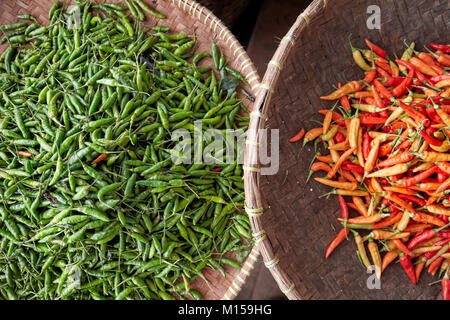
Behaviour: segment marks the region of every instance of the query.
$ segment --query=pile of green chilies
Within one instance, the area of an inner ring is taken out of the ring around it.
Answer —
[[[246,129],[249,119],[238,112],[246,109],[237,95],[237,85],[244,79],[240,73],[226,66],[225,59],[213,42],[211,53],[195,53],[196,37],[172,32],[165,25],[143,28],[144,12],[164,18],[141,1],[129,1],[125,5],[107,3],[100,5],[80,0],[71,8],[57,1],[49,12],[50,25],[42,27],[32,15],[19,15],[23,22],[0,26],[9,47],[0,57],[0,299],[201,299],[200,293],[189,286],[197,278],[205,279],[202,272],[206,267],[218,270],[225,276],[224,264],[240,268],[239,262],[252,245],[250,223],[243,209],[244,197],[241,165],[236,163],[214,165],[173,163],[171,156],[175,143],[170,134],[178,128],[194,133],[194,121],[202,121],[203,130],[215,128],[225,135],[225,129]],[[211,59],[211,67],[198,67],[200,60]],[[242,253],[235,260],[225,257],[228,252]]]

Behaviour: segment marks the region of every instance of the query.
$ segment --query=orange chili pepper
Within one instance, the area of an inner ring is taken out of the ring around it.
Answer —
[[[383,272],[389,264],[395,260],[398,256],[398,253],[397,253],[393,251],[389,251],[384,255],[381,266],[381,271]]]
[[[91,162],[91,164],[95,164],[100,162],[104,160],[105,158],[106,160],[107,154],[105,153],[103,153],[99,155],[96,159]]]
[[[356,150],[356,146],[354,146],[346,151],[340,156],[339,160],[335,163],[330,171],[327,175],[328,178],[333,178],[342,164],[347,158],[351,156],[352,153]]]
[[[310,130],[305,134],[304,139],[303,145],[305,145],[307,142],[312,141],[318,137],[322,134],[323,127],[317,127],[319,128],[314,128]]]
[[[305,130],[303,129],[301,129],[295,136],[289,139],[289,142],[296,142],[300,140],[304,137],[305,133]]]
[[[379,221],[385,216],[379,213],[378,213],[371,216],[362,216],[354,218],[349,218],[347,221],[348,223],[353,224],[371,224]],[[342,218],[338,218],[339,221],[343,221],[343,219]]]
[[[360,82],[356,81],[351,81],[346,84],[329,95],[320,97],[320,99],[327,100],[336,100],[342,97],[342,96],[350,94],[356,92],[360,89],[361,85]]]
[[[30,157],[33,155],[29,152],[25,151],[18,151],[18,155],[24,157]]]
[[[328,172],[331,170],[331,167],[327,164],[323,162],[317,161],[312,164],[310,169],[316,172],[320,170]]]
[[[398,212],[394,214],[393,214],[379,222],[372,225],[372,229],[378,229],[387,227],[392,225],[396,223],[401,220],[402,216],[403,215],[399,212]]]
[[[428,65],[423,62],[423,61],[416,57],[412,57],[409,61],[414,67],[422,73],[431,76],[437,76],[438,74]]]
[[[341,189],[353,191],[354,190],[357,188],[358,184],[354,182],[341,182],[327,179],[315,177],[314,179],[318,182],[332,187]]]
[[[395,233],[390,231],[380,230],[373,230],[370,234],[369,236],[372,238],[377,240],[382,239],[389,239],[391,240],[404,238],[409,236],[411,234],[407,232]]]

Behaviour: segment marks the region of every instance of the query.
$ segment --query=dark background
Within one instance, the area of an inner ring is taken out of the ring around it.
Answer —
[[[277,48],[280,41],[295,21],[297,17],[312,1],[310,0],[248,0],[246,7],[240,12],[235,12],[235,21],[228,25],[230,29],[247,51],[248,55],[252,60],[261,78],[262,78],[266,70],[267,65]],[[238,300],[255,299],[267,300],[268,299],[276,300],[287,299],[279,288],[269,271],[264,265],[260,256],[251,275],[248,279],[237,298]],[[222,0],[231,2],[241,0]],[[221,18],[217,11],[217,17]]]

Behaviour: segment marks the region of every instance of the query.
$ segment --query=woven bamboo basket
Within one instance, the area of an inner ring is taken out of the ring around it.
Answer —
[[[302,148],[300,143],[289,143],[288,139],[293,136],[302,128],[309,130],[315,126],[311,120],[323,120],[316,111],[333,105],[318,98],[331,91],[337,82],[345,83],[350,80],[361,79],[362,71],[354,64],[348,42],[350,33],[353,46],[363,48],[366,37],[387,50],[391,56],[400,56],[404,50],[403,39],[416,42],[416,47],[421,49],[431,41],[450,43],[450,4],[448,0],[425,1],[419,0],[363,0],[359,1],[343,0],[328,1],[314,0],[306,10],[301,14],[283,39],[269,64],[258,93],[247,139],[253,142],[260,142],[262,128],[279,129],[279,169],[276,175],[262,175],[258,155],[258,144],[248,142],[245,160],[246,205],[253,227],[253,235],[264,260],[281,289],[289,299],[441,299],[441,285],[427,285],[437,279],[424,272],[418,285],[412,285],[398,263],[384,270],[380,289],[369,289],[367,283],[370,276],[359,262],[355,253],[356,247],[353,241],[344,241],[329,258],[325,261],[325,249],[335,236],[337,225],[336,218],[339,213],[338,202],[335,197],[318,199],[320,195],[330,190],[314,181],[305,184],[309,165],[313,156],[313,148],[310,144]],[[379,5],[381,16],[381,29],[369,30],[365,24],[369,16],[366,9],[371,5]]]
[[[184,33],[197,36],[197,51],[210,51],[212,40],[217,44],[226,58],[229,66],[241,72],[249,84],[245,89],[254,97],[259,84],[259,76],[252,62],[239,42],[221,21],[212,12],[195,1],[187,0],[145,0],[152,8],[164,14],[168,18],[161,20],[147,14],[145,24],[150,26],[159,25],[169,26],[175,33]],[[208,270],[204,273],[206,278],[210,281],[209,285],[199,278],[191,285],[202,294],[203,299],[211,300],[222,299],[234,299],[240,291],[258,258],[258,249],[254,246],[244,262],[241,270],[225,266],[226,279],[218,271]],[[19,21],[15,14],[33,14],[42,24],[48,24],[48,13],[55,0],[1,0],[0,5],[0,25]],[[244,103],[249,110],[253,110],[253,105],[247,98]],[[94,2],[101,3],[107,2],[124,3],[117,0],[98,0]],[[0,47],[0,54],[8,46],[5,44]]]

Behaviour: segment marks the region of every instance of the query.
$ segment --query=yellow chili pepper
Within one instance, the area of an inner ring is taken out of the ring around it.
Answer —
[[[377,177],[389,177],[389,176],[401,174],[407,172],[409,168],[407,165],[402,163],[403,164],[398,164],[391,167],[378,170],[367,175],[368,178]]]
[[[368,246],[369,251],[371,255],[373,263],[375,267],[376,278],[381,279],[381,257],[378,248],[377,244],[374,241],[373,243],[373,239],[369,238],[368,241],[369,241]]]

